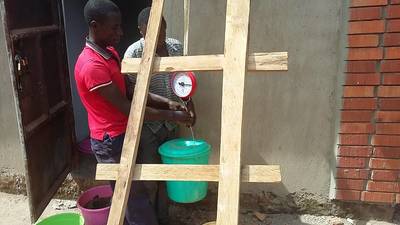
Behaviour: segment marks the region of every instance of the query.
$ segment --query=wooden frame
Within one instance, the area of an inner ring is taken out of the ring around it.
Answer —
[[[217,225],[229,225],[238,224],[239,220],[239,206],[241,163],[242,130],[243,114],[243,108],[245,77],[247,70],[247,59],[250,1],[248,0],[227,0],[226,22],[225,35],[225,56],[223,72],[222,116],[220,155],[220,177],[218,191]]]
[[[137,73],[138,76],[129,118],[127,130],[123,146],[120,164],[97,164],[96,179],[105,180],[117,180],[108,221],[108,225],[122,225],[132,180],[170,180],[193,181],[210,181],[219,182],[217,217],[216,225],[237,225],[239,220],[239,198],[241,182],[269,182],[274,183],[282,181],[279,166],[254,165],[242,166],[241,161],[242,130],[245,75],[248,69],[254,71],[287,71],[287,52],[263,53],[255,53],[248,55],[247,49],[250,7],[250,0],[227,0],[227,8],[225,42],[225,55],[190,56],[158,58],[154,56],[162,14],[164,0],[153,0],[145,43],[144,53],[142,59],[125,59],[122,64],[122,72],[128,74]],[[152,73],[157,72],[190,71],[218,71],[223,70],[223,85],[220,165],[161,165],[155,164],[135,165],[149,86]]]
[[[131,181],[132,179],[135,165],[144,115],[152,70],[160,26],[161,26],[162,12],[164,4],[164,0],[153,0],[150,16],[147,29],[146,38],[143,55],[141,61],[138,73],[137,83],[132,102],[127,128],[126,134],[123,145],[118,177],[115,188],[108,220],[108,225],[122,225],[124,220],[125,210],[131,186]]]
[[[163,57],[156,57],[154,63],[153,72],[161,72],[184,71],[223,71],[224,55],[198,55],[196,56]],[[287,52],[274,52],[270,53],[256,53],[250,54],[247,60],[249,71],[276,71],[287,70],[287,59],[288,57]],[[139,69],[141,58],[130,58],[128,59],[124,59],[122,63],[122,73],[137,73]]]
[[[217,182],[220,180],[219,173],[220,165],[176,165],[152,164],[137,164],[134,169],[134,174],[132,180],[153,181],[163,181],[167,180],[184,181],[204,181]],[[280,167],[275,165],[244,165],[241,170],[241,182],[275,183],[281,182]],[[98,164],[96,178],[98,180],[116,180],[118,177],[118,173],[119,169],[118,165],[112,164]]]

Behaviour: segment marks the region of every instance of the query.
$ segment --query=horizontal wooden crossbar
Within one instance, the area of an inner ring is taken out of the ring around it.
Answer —
[[[160,72],[185,71],[223,71],[224,55],[199,55],[197,56],[162,57],[156,57],[154,62],[153,73]],[[288,52],[273,52],[271,53],[254,53],[249,55],[248,59],[248,71],[284,71],[288,70]],[[122,73],[128,74],[131,73],[137,73],[140,65],[140,58],[129,58],[122,61]]]
[[[133,180],[161,181],[165,180],[188,181],[206,181],[219,182],[219,165],[184,165],[146,164],[136,164],[133,177]],[[276,165],[246,165],[242,166],[241,179],[242,182],[261,182],[274,183],[281,182],[280,166]],[[97,164],[96,180],[116,180],[118,176],[119,164]]]

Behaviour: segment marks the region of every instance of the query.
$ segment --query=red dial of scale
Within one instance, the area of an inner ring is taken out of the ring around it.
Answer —
[[[192,72],[177,72],[172,75],[171,86],[174,93],[179,97],[185,100],[188,99],[194,95],[197,86],[195,74]]]

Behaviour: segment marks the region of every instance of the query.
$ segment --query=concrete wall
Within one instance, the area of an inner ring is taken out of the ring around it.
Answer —
[[[19,128],[16,109],[16,98],[14,91],[12,80],[12,75],[10,70],[9,57],[7,49],[7,46],[4,28],[3,16],[0,17],[0,49],[3,49],[0,52],[0,84],[2,85],[0,89],[0,169],[10,169],[18,173],[24,173],[23,150],[19,133]],[[4,9],[1,9],[2,16],[3,15]]]
[[[342,67],[344,59],[341,52],[344,48],[342,41],[344,31],[341,22],[345,1],[319,0],[279,0],[272,1],[252,0],[250,30],[249,52],[289,51],[289,72],[279,72],[248,74],[246,85],[243,137],[243,164],[278,164],[282,166],[283,183],[279,185],[245,185],[244,190],[269,190],[281,194],[300,191],[304,191],[328,196],[331,176],[335,167],[335,153],[337,112],[340,107],[338,85],[343,79]],[[191,10],[189,44],[190,55],[223,53],[226,1],[204,0],[202,1],[191,1]],[[221,101],[222,91],[222,76],[212,73],[203,73],[199,76],[199,88],[195,98],[198,116],[198,121],[195,129],[196,137],[205,139],[211,143],[214,151],[212,160],[217,163],[219,158]],[[165,16],[168,22],[169,34],[182,40],[183,19],[182,14],[183,7],[181,1],[166,1]]]
[[[78,142],[89,136],[87,117],[87,113],[82,104],[80,100],[79,96],[77,92],[76,85],[74,77],[74,69],[77,58],[82,50],[85,43],[85,38],[87,34],[87,26],[84,20],[83,9],[86,1],[76,0],[63,0],[64,14],[64,19],[66,38],[66,42],[68,62],[70,78],[71,93],[74,112],[75,128],[76,138]]]

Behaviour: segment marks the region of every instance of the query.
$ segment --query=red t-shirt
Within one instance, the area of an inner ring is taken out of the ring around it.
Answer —
[[[121,93],[125,96],[126,91],[124,78],[120,71],[120,66],[118,54],[113,47],[108,47],[107,50],[102,49],[98,46],[91,42],[87,41],[86,46],[80,54],[75,66],[75,78],[78,92],[82,102],[86,109],[88,114],[88,120],[91,138],[99,140],[103,140],[104,135],[107,134],[113,137],[125,133],[128,119],[128,117],[121,112],[99,94],[96,90],[101,87],[107,86],[113,83],[117,86]]]

